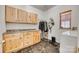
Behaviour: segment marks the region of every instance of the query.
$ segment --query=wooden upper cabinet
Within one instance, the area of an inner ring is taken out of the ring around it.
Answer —
[[[27,23],[32,23],[31,17],[31,13],[29,12],[28,11]]]
[[[27,12],[23,10],[19,9],[17,9],[17,14],[18,22],[23,23],[27,23]]]
[[[32,13],[32,18],[31,16],[32,20],[32,23],[37,23],[37,14]]]
[[[25,11],[21,9],[14,8],[9,6],[5,6],[5,18],[6,22],[10,22],[19,23],[31,23],[32,24],[37,23],[37,14],[30,12]]]
[[[37,14],[30,12],[29,13],[29,20],[28,18],[29,23],[35,23],[33,24],[37,23]]]
[[[16,8],[11,7],[9,6],[5,6],[5,16],[6,22],[16,22],[17,18],[17,13],[16,15],[17,11]]]

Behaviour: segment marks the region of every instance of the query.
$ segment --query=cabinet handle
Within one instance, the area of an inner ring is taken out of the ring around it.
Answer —
[[[3,40],[2,43],[5,43],[5,40]]]

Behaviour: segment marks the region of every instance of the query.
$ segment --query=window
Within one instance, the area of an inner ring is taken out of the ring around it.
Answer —
[[[65,29],[70,29],[71,27],[71,10],[70,10],[60,13],[60,28]]]

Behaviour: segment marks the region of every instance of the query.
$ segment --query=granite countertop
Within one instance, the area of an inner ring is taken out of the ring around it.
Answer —
[[[70,36],[77,37],[78,37],[78,32],[76,31],[65,31],[67,32],[63,32],[62,35]]]
[[[7,30],[6,33],[16,33],[21,32],[28,31],[32,32],[30,31],[38,31],[40,30],[32,29],[18,29],[16,30]]]

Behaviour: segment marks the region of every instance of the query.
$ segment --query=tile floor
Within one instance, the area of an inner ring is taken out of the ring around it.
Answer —
[[[41,40],[41,42],[29,47],[23,49],[17,52],[18,53],[59,53],[59,46],[54,46],[47,41],[43,40]]]

